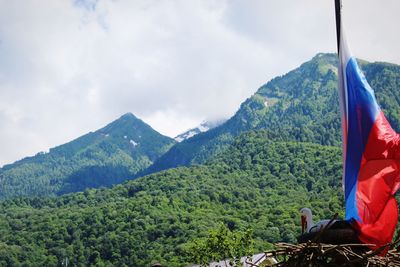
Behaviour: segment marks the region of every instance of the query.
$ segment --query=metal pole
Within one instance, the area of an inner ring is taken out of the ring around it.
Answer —
[[[340,50],[340,46],[341,22],[341,0],[335,0],[335,8],[336,22],[336,26],[337,42],[337,46],[338,54]]]

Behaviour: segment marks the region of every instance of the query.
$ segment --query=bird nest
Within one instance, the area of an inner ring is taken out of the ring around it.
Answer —
[[[309,267],[314,266],[381,266],[400,266],[400,252],[398,248],[395,248],[400,241],[400,240],[374,251],[368,249],[369,244],[328,244],[311,242],[296,244],[278,243],[275,250],[265,252],[264,257],[258,259],[257,262],[252,262],[250,259],[246,261],[247,266],[255,266],[259,267],[274,266],[296,266],[300,267],[305,266]],[[385,256],[379,255],[386,251]]]
[[[249,257],[246,261],[247,266],[261,267],[274,266],[284,267],[288,266],[305,267],[335,266],[354,267],[359,267],[363,266],[374,267],[388,266],[391,267],[400,266],[400,238],[391,243],[374,250],[369,249],[375,245],[371,244],[361,244],[355,231],[347,221],[336,221],[337,214],[334,216],[320,231],[312,233],[305,233],[298,238],[299,244],[279,243],[275,245],[276,249],[265,252],[263,256],[253,260]]]

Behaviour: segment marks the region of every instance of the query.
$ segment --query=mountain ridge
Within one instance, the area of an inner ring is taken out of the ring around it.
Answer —
[[[132,178],[135,174],[147,167],[162,154],[166,152],[175,142],[172,138],[161,135],[131,113],[126,113],[119,118],[94,132],[90,132],[69,142],[50,149],[48,153],[40,153],[35,156],[25,158],[0,168],[0,199],[21,195],[32,194],[60,194],[82,190],[92,187],[107,186]]]
[[[237,112],[223,124],[213,129],[183,141],[175,145],[143,173],[147,174],[183,165],[200,164],[205,162],[223,150],[241,133],[254,129],[267,129],[270,133],[271,138],[282,141],[294,141],[311,142],[326,145],[340,146],[341,140],[339,105],[337,91],[337,66],[338,62],[337,55],[332,53],[319,53],[311,59],[283,75],[274,78],[260,87],[252,96],[243,102]],[[361,66],[372,87],[375,89],[378,101],[381,105],[389,121],[396,130],[400,131],[400,92],[395,88],[400,88],[400,66],[395,64],[374,62],[370,63],[363,60],[359,60]]]
[[[110,188],[87,189],[83,192],[47,197],[36,196],[13,198],[0,202],[0,265],[57,266],[66,258],[74,265],[121,266],[147,266],[157,261],[167,266],[189,266],[185,256],[187,245],[207,235],[207,231],[222,223],[232,231],[253,228],[255,248],[260,251],[270,248],[273,242],[295,242],[300,230],[298,209],[305,206],[312,207],[316,219],[330,218],[336,213],[343,218],[342,163],[340,121],[336,85],[335,54],[319,54],[295,70],[273,79],[259,88],[257,92],[241,104],[234,116],[224,124],[174,145],[165,153],[160,152],[160,156],[154,164],[143,171],[139,171],[139,176],[155,167],[155,163],[168,163],[158,172],[129,181],[125,181]],[[400,65],[360,62],[370,84],[375,89],[379,103],[395,129],[399,129],[396,120],[400,121]],[[139,148],[129,141],[138,142],[138,136],[128,135],[122,130],[114,143],[102,143],[102,154],[95,150],[84,151],[79,155],[109,159],[121,155],[110,162],[121,162],[127,155],[122,148],[130,148],[132,152]],[[133,160],[121,168],[131,166]],[[179,168],[172,168],[170,164],[176,164]],[[85,172],[75,178],[85,177]],[[104,131],[101,138],[109,133]]]
[[[82,190],[89,187],[110,186],[116,183],[175,167],[206,163],[224,151],[242,133],[253,130],[266,129],[270,139],[278,141],[300,141],[340,147],[341,139],[339,108],[337,92],[337,55],[330,53],[319,53],[310,60],[283,75],[276,77],[263,85],[250,97],[243,102],[237,112],[230,119],[214,128],[198,134],[179,143],[154,131],[151,127],[130,113],[123,115],[119,119],[96,131],[92,132],[65,144],[53,148],[47,153],[41,153],[36,156],[25,158],[13,164],[4,166],[0,170],[0,199],[6,198],[3,191],[9,191],[8,197],[32,193],[39,194],[62,194]],[[359,60],[361,66],[372,87],[375,89],[378,101],[394,129],[400,131],[400,91],[395,89],[400,87],[400,65]],[[125,124],[128,120],[142,126],[137,128]],[[150,136],[145,141],[139,131],[145,131]],[[115,134],[111,133],[114,127],[122,130]],[[26,185],[21,180],[28,180]],[[63,176],[67,184],[63,183]]]

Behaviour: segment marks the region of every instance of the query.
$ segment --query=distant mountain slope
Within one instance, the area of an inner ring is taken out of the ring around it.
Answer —
[[[245,133],[235,140],[230,148],[207,165],[173,169],[137,179],[109,189],[87,191],[54,198],[23,198],[0,202],[0,266],[19,266],[59,266],[66,257],[72,266],[150,266],[151,262],[158,261],[165,266],[188,266],[185,257],[185,244],[197,237],[207,235],[207,230],[223,223],[233,230],[253,228],[257,251],[267,249],[270,242],[293,242],[300,232],[299,209],[303,207],[312,207],[315,219],[330,218],[339,211],[339,217],[343,217],[341,181],[341,148],[305,143],[269,141],[267,131]]]
[[[337,92],[337,54],[318,54],[311,60],[303,64],[298,68],[282,76],[273,79],[262,87],[251,97],[245,101],[235,115],[223,124],[213,129],[195,136],[175,145],[164,155],[157,160],[145,173],[149,173],[178,166],[185,166],[195,163],[202,163],[224,149],[241,133],[254,129],[268,129],[270,138],[283,141],[287,140],[313,142],[318,144],[340,146],[341,142],[339,107]],[[395,129],[400,131],[400,66],[386,63],[371,63],[360,61],[362,67],[369,82],[376,92],[378,101]]]
[[[178,135],[174,138],[177,142],[182,142],[182,141],[192,137],[197,134],[203,132],[205,132],[218,126],[222,124],[225,121],[220,121],[212,122],[204,121],[198,126],[194,128],[188,130]]]
[[[87,188],[106,186],[122,182],[152,164],[158,157],[164,153],[176,142],[172,139],[160,134],[132,114],[128,113],[101,129],[87,134],[69,143],[50,149],[49,153],[40,153],[33,157],[25,158],[12,164],[6,165],[0,169],[0,200],[14,196],[29,195],[46,195],[61,194],[69,192],[82,191]]]
[[[268,129],[281,139],[311,142],[327,145],[341,146],[341,134],[339,108],[337,89],[337,58],[335,54],[319,54],[310,61],[305,63],[295,70],[283,76],[273,79],[256,92],[268,102],[273,101],[274,103],[258,127]],[[400,66],[387,63],[369,63],[365,61],[359,60],[367,79],[375,91],[378,101],[395,130],[400,131]]]

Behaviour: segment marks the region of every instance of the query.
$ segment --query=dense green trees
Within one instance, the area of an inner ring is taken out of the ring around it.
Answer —
[[[205,267],[209,266],[209,262],[217,262],[224,261],[226,266],[227,265],[235,267],[243,266],[240,262],[241,257],[253,255],[253,245],[252,230],[248,229],[245,231],[231,231],[228,227],[223,224],[220,224],[217,229],[210,229],[207,238],[198,238],[187,244],[186,249],[188,258],[190,262],[197,263]]]
[[[339,148],[304,143],[276,142],[268,140],[268,131],[246,133],[235,141],[229,149],[204,166],[182,167],[144,177],[110,189],[91,190],[55,198],[18,198],[2,202],[0,206],[0,245],[7,248],[0,251],[0,259],[6,262],[26,263],[30,266],[41,265],[54,266],[66,258],[75,266],[93,265],[102,266],[145,266],[154,260],[172,266],[184,266],[189,260],[185,255],[186,248],[194,239],[206,237],[209,229],[217,228],[220,223],[235,231],[244,231],[249,228],[253,229],[255,251],[265,250],[272,243],[278,241],[293,242],[299,233],[299,208],[306,206],[311,207],[317,218],[330,218],[336,211],[342,215],[342,192],[340,188],[341,172],[341,152]]]
[[[256,94],[244,102],[235,116],[219,127],[175,145],[149,169],[148,173],[180,165],[193,165],[156,173],[107,189],[101,187],[120,182],[147,167],[167,150],[174,142],[153,132],[145,136],[148,129],[129,115],[96,132],[42,154],[3,167],[0,171],[0,199],[23,194],[61,194],[92,187],[101,188],[57,197],[19,197],[0,202],[0,266],[58,266],[67,259],[74,266],[145,266],[156,260],[168,266],[184,266],[194,259],[185,252],[197,240],[207,240],[209,229],[216,229],[221,224],[229,231],[242,233],[251,228],[253,233],[255,251],[262,251],[277,241],[294,242],[299,232],[299,208],[311,207],[316,219],[329,218],[336,212],[343,218],[343,199],[341,187],[341,155],[339,118],[336,91],[336,56],[332,54],[320,54],[297,69],[264,85]],[[400,67],[384,63],[363,63],[362,67],[376,92],[377,97],[393,126],[399,131]],[[211,232],[211,238],[218,236],[218,232]],[[143,137],[141,143],[146,150],[136,141]]]
[[[226,122],[218,127],[177,144],[169,151],[157,160],[155,164],[150,168],[149,172],[157,171],[178,166],[203,163],[220,151],[224,150],[241,132],[257,129],[268,129],[270,137],[276,140],[308,142],[332,146],[341,146],[341,130],[337,89],[337,68],[338,62],[336,54],[318,54],[311,60],[303,64],[298,68],[282,76],[273,79],[258,89],[254,95],[245,101],[235,115]],[[368,80],[376,92],[377,98],[393,128],[400,132],[400,66],[386,63],[369,63],[361,60],[362,67]]]
[[[21,195],[50,195],[81,191],[87,188],[96,188],[116,184],[130,178],[137,177],[173,167],[204,163],[227,148],[237,136],[244,132],[256,129],[268,129],[268,138],[280,141],[300,141],[340,147],[341,139],[339,108],[336,86],[337,82],[337,56],[333,54],[318,54],[313,59],[294,70],[265,84],[251,97],[244,102],[233,117],[221,125],[207,132],[202,133],[173,146],[173,140],[159,134],[131,114],[127,114],[102,129],[79,138],[67,144],[51,149],[50,153],[39,153],[36,157],[27,158],[13,164],[5,166],[0,170],[0,199]],[[371,63],[360,61],[367,78],[376,92],[377,98],[390,122],[396,130],[400,131],[400,89],[400,66],[386,63]]]

